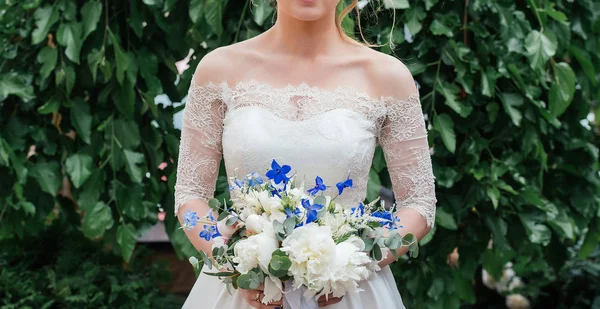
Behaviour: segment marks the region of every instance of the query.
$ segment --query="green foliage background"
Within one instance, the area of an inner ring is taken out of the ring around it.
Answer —
[[[401,261],[393,266],[398,284],[408,308],[455,308],[481,304],[488,297],[472,287],[477,284],[481,267],[498,278],[506,261],[513,261],[515,271],[528,282],[522,292],[539,307],[546,303],[566,308],[592,307],[593,294],[567,286],[571,267],[585,262],[598,267],[598,243],[600,239],[600,165],[598,156],[600,107],[600,5],[599,1],[498,0],[445,1],[373,0],[361,12],[363,31],[368,41],[384,45],[379,49],[405,60],[419,84],[423,108],[428,120],[439,203],[435,230],[423,241],[419,259]],[[137,236],[157,222],[157,212],[167,211],[166,227],[180,258],[195,254],[171,213],[179,131],[173,127],[173,115],[183,107],[155,103],[155,96],[165,94],[176,103],[185,96],[193,69],[179,76],[174,63],[195,49],[191,68],[210,50],[258,35],[272,25],[274,10],[266,0],[242,1],[206,0],[80,1],[0,0],[0,176],[0,241],[13,241],[43,235],[53,221],[77,228],[86,238],[97,239],[128,262],[132,257]],[[391,187],[382,153],[378,149],[373,165],[368,199],[373,199],[381,186]],[[460,254],[458,268],[447,266],[447,255],[457,247]],[[357,33],[355,13],[343,22],[348,33]],[[217,194],[227,195],[222,171]],[[573,291],[559,300],[558,290]],[[159,169],[160,162],[168,162],[167,168]],[[595,121],[584,120],[595,114]],[[593,305],[600,307],[600,297]]]

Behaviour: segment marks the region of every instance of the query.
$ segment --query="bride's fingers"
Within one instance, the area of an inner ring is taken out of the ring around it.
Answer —
[[[334,297],[330,295],[327,297],[324,295],[318,298],[318,303],[319,307],[324,307],[335,304],[341,302],[342,298],[343,297]]]

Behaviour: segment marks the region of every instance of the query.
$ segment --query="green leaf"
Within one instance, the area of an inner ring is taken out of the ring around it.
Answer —
[[[88,55],[87,58],[89,68],[92,75],[93,81],[94,82],[96,82],[97,70],[99,66],[103,59],[104,55],[103,50],[93,49],[92,50]]]
[[[64,23],[60,24],[57,34],[57,40],[60,45],[66,46],[65,54],[69,59],[75,63],[80,64],[80,54],[82,46],[82,29],[81,24],[75,22],[71,22],[66,24]]]
[[[267,18],[271,16],[274,10],[272,6],[270,5],[270,1],[266,0],[256,0],[258,1],[253,1],[254,7],[252,11],[255,23],[260,26],[263,26],[264,23]]]
[[[600,217],[596,217],[588,228],[588,230],[586,234],[583,242],[578,253],[578,257],[581,259],[585,259],[589,257],[594,251],[598,246],[600,242]]]
[[[205,0],[191,0],[189,6],[189,16],[193,23],[196,24],[203,17],[203,13],[202,15]]]
[[[92,173],[91,171],[92,167],[93,161],[92,157],[88,155],[80,153],[72,155],[68,157],[65,163],[66,171],[70,177],[75,187],[79,189]]]
[[[112,96],[113,102],[116,107],[123,115],[129,119],[134,119],[135,105],[135,98],[134,86],[129,79],[126,79],[121,86],[114,91]]]
[[[40,114],[43,115],[50,114],[58,111],[61,105],[61,102],[55,97],[51,97],[45,104],[37,109]]]
[[[554,65],[555,83],[552,85],[549,96],[549,108],[552,116],[557,117],[564,113],[572,101],[575,91],[576,78],[574,72],[568,64],[564,62]]]
[[[434,116],[434,126],[435,130],[439,132],[446,147],[451,153],[454,153],[456,149],[456,138],[454,130],[454,123],[450,116],[446,114],[442,114]]]
[[[57,192],[61,185],[62,181],[61,181],[59,165],[55,160],[51,162],[44,162],[38,163],[32,168],[31,174],[39,184],[42,191],[48,193],[54,197],[56,196]]]
[[[462,117],[465,118],[470,115],[473,109],[471,105],[466,105],[456,100],[456,96],[454,92],[450,90],[450,88],[446,86],[440,81],[438,84],[437,90],[444,96],[445,100],[445,104],[451,108]]]
[[[122,257],[125,262],[129,262],[130,259],[135,247],[137,239],[137,233],[135,227],[130,223],[128,224],[122,224],[118,226],[116,239],[121,248]]]
[[[546,225],[538,223],[535,219],[528,215],[520,214],[519,216],[524,226],[528,236],[530,242],[536,244],[540,244],[546,247],[550,243],[551,237],[551,231]]]
[[[126,171],[130,176],[132,181],[136,183],[141,183],[143,177],[146,171],[141,167],[137,165],[145,162],[145,158],[143,154],[131,151],[127,149],[123,150],[125,156],[126,166]]]
[[[116,119],[111,123],[114,127],[114,131],[110,127],[105,133],[113,135],[113,131],[114,133],[114,137],[123,148],[128,149],[133,149],[137,148],[140,144],[142,139],[139,130],[139,126],[136,122],[132,120],[120,119]]]
[[[114,223],[112,216],[112,212],[111,208],[102,202],[99,202],[94,205],[90,211],[86,212],[83,218],[82,227],[83,232],[86,237],[93,239],[100,237],[105,234],[103,233],[112,227]]]
[[[96,30],[99,21],[102,13],[102,4],[98,1],[87,1],[81,9],[82,20],[83,26],[83,31],[82,40],[85,40],[89,34]]]
[[[91,136],[92,118],[89,106],[87,102],[81,101],[74,101],[73,107],[71,109],[71,122],[77,132],[83,141],[88,144],[91,144]]]
[[[554,56],[556,52],[558,46],[557,42],[556,37],[552,32],[548,31],[542,33],[536,30],[532,30],[528,35],[525,40],[525,45],[527,52],[527,56],[529,57],[530,65],[532,69],[541,69],[546,62],[547,62],[549,58]]]
[[[104,191],[105,179],[103,170],[99,169],[95,169],[79,191],[77,198],[77,202],[79,207],[81,211],[87,211],[96,204],[99,200],[101,195]]]
[[[451,38],[453,35],[452,30],[439,21],[440,20],[435,19],[430,26],[430,30],[433,34],[438,36],[440,35],[444,35]]]
[[[514,124],[519,127],[521,126],[522,114],[516,107],[522,105],[524,101],[520,95],[512,93],[501,93],[500,97],[502,104],[506,112],[509,116]]]
[[[43,80],[49,77],[49,76],[55,68],[57,63],[58,55],[57,49],[49,46],[45,46],[45,47],[41,49],[36,58],[37,61],[42,64],[42,66],[39,73]]]
[[[237,286],[243,289],[251,289],[253,290],[258,288],[258,287],[261,283],[259,280],[259,276],[255,273],[251,271],[247,274],[240,275],[237,279]]]
[[[486,188],[486,192],[488,196],[492,202],[495,210],[496,209],[498,208],[498,203],[500,196],[500,191],[495,187],[490,186]]]
[[[588,53],[575,45],[570,45],[569,50],[575,57],[577,61],[582,68],[592,85],[596,86],[597,84],[596,75],[596,71],[594,66],[590,59],[590,57]]]
[[[450,230],[457,230],[458,228],[455,220],[453,215],[447,212],[442,208],[437,206],[436,211],[436,224]]]
[[[222,25],[223,5],[223,0],[206,0],[204,6],[204,16],[208,24],[211,28],[217,35],[221,35],[223,31]]]
[[[35,98],[33,88],[30,82],[28,82],[25,76],[13,73],[6,74],[0,75],[0,101],[4,100],[10,95],[15,95],[19,97],[26,102],[34,98]]]
[[[408,0],[383,0],[384,6],[387,9],[406,9],[410,7]]]
[[[57,9],[53,6],[47,6],[43,7],[37,8],[33,15],[35,21],[35,25],[36,29],[34,29],[31,35],[32,40],[32,44],[38,44],[42,42],[46,37],[51,28],[59,19],[59,13]]]
[[[117,81],[121,84],[123,84],[125,73],[128,67],[129,63],[129,57],[122,50],[119,42],[116,38],[114,34],[110,32],[114,49],[115,56],[116,62],[116,73]]]

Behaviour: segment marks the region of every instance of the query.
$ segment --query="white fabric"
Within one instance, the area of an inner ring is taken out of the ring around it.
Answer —
[[[297,175],[297,179],[306,181],[307,188],[314,184],[315,175],[319,175],[329,187],[325,193],[334,196],[338,193],[335,183],[346,179],[350,174],[355,187],[344,191],[337,201],[353,208],[365,199],[369,173],[376,144],[382,145],[398,206],[414,208],[425,217],[429,226],[434,223],[436,196],[426,130],[418,93],[413,93],[406,98],[384,97],[376,99],[348,87],[326,90],[303,84],[278,88],[251,79],[231,86],[226,83],[201,85],[191,84],[184,114],[176,185],[175,212],[187,201],[195,199],[209,200],[213,195],[221,156],[224,157],[227,174],[242,177],[253,171],[264,174],[274,158],[281,164],[289,164]],[[344,297],[343,302],[327,308],[404,308],[389,267],[385,268],[360,285],[364,292]],[[237,292],[230,296],[218,279],[201,274],[183,308],[251,308]]]

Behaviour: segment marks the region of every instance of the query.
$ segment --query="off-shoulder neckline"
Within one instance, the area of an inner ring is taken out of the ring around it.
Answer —
[[[276,92],[286,92],[290,93],[296,91],[303,93],[313,93],[321,95],[333,94],[334,95],[349,95],[369,101],[382,103],[386,102],[395,101],[400,102],[411,101],[415,99],[419,99],[419,92],[412,93],[406,98],[400,98],[392,96],[379,96],[379,98],[369,94],[365,91],[361,91],[349,86],[338,86],[332,89],[324,88],[317,86],[311,85],[304,81],[297,84],[293,84],[289,83],[284,86],[274,86],[266,82],[265,82],[252,78],[250,79],[240,80],[230,84],[228,81],[223,81],[219,83],[209,82],[205,84],[198,84],[193,81],[191,86],[200,87],[212,87],[236,91],[257,88],[263,88],[269,91]]]

